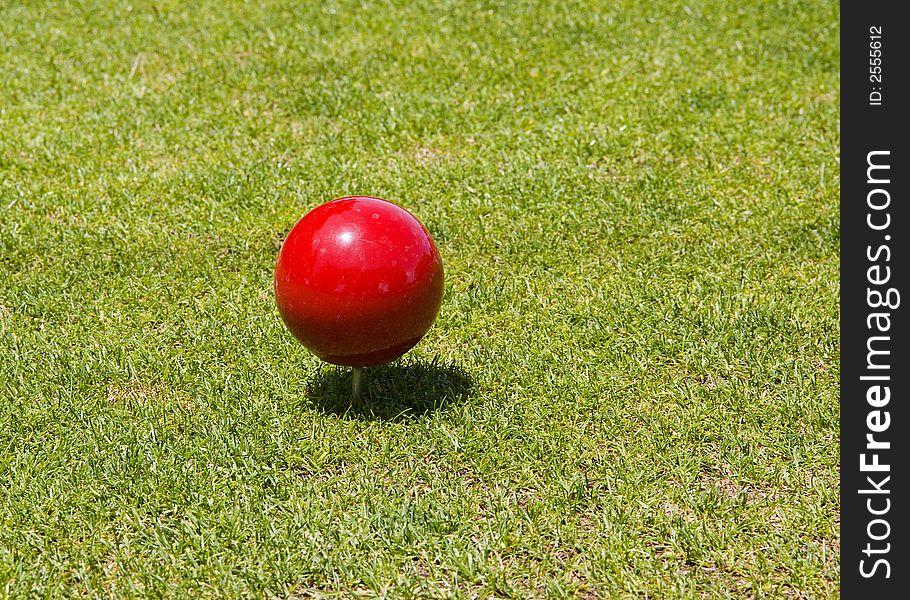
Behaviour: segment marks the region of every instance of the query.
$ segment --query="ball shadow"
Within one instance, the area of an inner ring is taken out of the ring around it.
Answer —
[[[400,364],[396,363],[364,369],[362,396],[356,400],[352,398],[352,372],[350,368],[334,367],[323,368],[311,378],[307,385],[307,396],[319,410],[342,417],[370,420],[409,421],[440,410],[454,403],[465,402],[469,397],[474,386],[473,380],[465,371],[455,364],[441,364],[435,360],[429,363],[417,361]]]

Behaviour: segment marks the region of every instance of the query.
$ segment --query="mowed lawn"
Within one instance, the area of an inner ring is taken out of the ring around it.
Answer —
[[[839,593],[838,359],[839,13],[835,2],[379,2],[0,2],[0,597],[555,597],[830,596]],[[395,200],[423,220],[437,241],[446,269],[446,291],[439,319],[421,344],[395,364],[367,371],[364,401],[349,403],[350,373],[320,363],[289,335],[276,312],[271,279],[280,242],[297,220],[320,203],[354,193]]]

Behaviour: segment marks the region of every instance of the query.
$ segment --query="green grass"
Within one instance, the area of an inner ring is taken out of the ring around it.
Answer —
[[[12,2],[0,0],[0,597],[249,596],[527,597],[828,596],[839,593],[838,475],[839,11],[834,2],[423,2]],[[347,403],[348,374],[322,364],[291,339],[273,305],[272,271],[282,237],[308,209],[348,193],[377,195],[396,201],[423,219],[438,242],[448,275],[442,313],[424,341],[398,363],[368,372],[365,402]]]

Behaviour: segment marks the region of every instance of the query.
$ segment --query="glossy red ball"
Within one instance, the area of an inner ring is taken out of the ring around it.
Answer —
[[[279,312],[290,331],[311,351],[325,361],[339,365],[363,367],[390,362],[411,349],[427,332],[438,314],[442,298],[444,276],[442,262],[433,239],[421,222],[404,209],[379,198],[358,196],[337,199],[313,209],[296,224],[282,245],[276,264],[274,285]]]

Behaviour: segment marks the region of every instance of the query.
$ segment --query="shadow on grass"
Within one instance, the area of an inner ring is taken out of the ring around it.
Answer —
[[[350,368],[334,367],[320,370],[308,383],[307,389],[310,400],[323,411],[343,417],[371,420],[407,421],[438,411],[449,405],[467,400],[473,388],[473,380],[465,371],[456,365],[439,364],[435,361],[430,363],[418,362],[385,365],[364,369],[363,391],[359,400],[352,400],[352,373]]]

